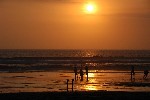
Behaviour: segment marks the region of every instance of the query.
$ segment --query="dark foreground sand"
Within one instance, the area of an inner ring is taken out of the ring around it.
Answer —
[[[128,99],[137,100],[149,100],[150,98],[150,92],[122,92],[116,91],[118,92],[102,91],[93,91],[89,92],[90,91],[86,92],[32,92],[16,93],[1,93],[0,96],[0,100],[57,100],[55,99],[64,100],[70,100],[68,99],[72,100],[74,99],[77,100],[130,100]]]

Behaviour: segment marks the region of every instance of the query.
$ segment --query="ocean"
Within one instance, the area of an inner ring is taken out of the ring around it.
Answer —
[[[145,68],[149,69],[150,67],[150,50],[0,50],[0,71],[3,72],[3,71],[8,72],[27,71],[42,71],[46,70],[46,71],[62,69],[72,69],[72,67],[76,65],[79,66],[83,65],[87,65],[92,69],[96,69],[121,70],[129,70],[130,66],[134,65],[135,66],[137,70],[144,70]]]
[[[66,91],[66,79],[72,80],[74,77],[73,66],[77,66],[78,69],[83,68],[88,65],[89,69],[89,80],[90,81],[86,82],[86,75],[84,72],[84,81],[79,80],[74,82],[74,90],[78,91],[95,90],[119,91],[150,91],[149,86],[150,88],[150,80],[148,75],[147,80],[143,80],[143,72],[145,69],[150,70],[150,50],[54,50],[56,49],[48,50],[20,50],[2,49],[0,52],[0,92],[21,92],[56,91]],[[134,83],[133,85],[133,80],[130,80],[130,76],[131,66],[134,66],[135,74]],[[72,87],[70,85],[69,89]]]

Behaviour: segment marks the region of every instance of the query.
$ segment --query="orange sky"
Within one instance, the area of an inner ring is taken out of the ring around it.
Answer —
[[[0,3],[0,49],[150,49],[150,0],[1,0]],[[97,11],[93,14],[87,14],[83,11],[83,7],[87,1],[93,1],[96,6]]]

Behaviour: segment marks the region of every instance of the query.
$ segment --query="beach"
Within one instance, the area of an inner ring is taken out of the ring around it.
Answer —
[[[0,91],[1,91],[0,95],[0,99],[3,100],[55,100],[57,99],[62,100],[71,99],[80,100],[84,99],[89,100],[97,99],[95,100],[101,99],[106,100],[110,99],[113,100],[117,100],[124,99],[129,100],[134,99],[139,100],[143,100],[143,98],[149,98],[150,96],[150,92],[149,87],[150,89],[149,76],[147,80],[143,80],[140,76],[144,74],[143,73],[137,72],[136,74],[135,81],[131,81],[129,72],[124,71],[124,74],[121,70],[121,72],[112,71],[102,71],[98,72],[97,70],[89,70],[89,80],[90,81],[86,82],[86,75],[84,75],[84,80],[82,81],[78,80],[74,82],[73,92],[72,89],[72,81],[70,80],[74,79],[74,73],[70,70],[66,71],[62,71],[44,72],[34,72],[14,73],[1,73],[1,78],[5,76],[5,80],[2,81],[2,78],[0,82],[1,86]],[[69,79],[69,88],[67,93],[67,91],[67,79]]]
[[[143,79],[145,69],[149,70],[150,66],[149,56],[146,54],[150,52],[148,51],[99,51],[101,50],[95,51],[90,50],[86,51],[84,49],[81,53],[80,49],[76,51],[72,50],[1,50],[0,55],[0,98],[10,99],[27,100],[25,99],[33,100],[46,99],[44,100],[51,99],[74,99],[72,98],[79,99],[116,99],[120,99],[124,98],[129,99],[142,99],[146,97],[149,97],[150,93],[150,80],[149,73],[146,79]],[[131,80],[131,66],[134,66],[134,70],[135,74]],[[78,79],[77,77],[75,81],[75,76],[74,69],[75,65],[77,68],[77,73]],[[81,80],[80,71],[81,67],[83,71],[83,80]],[[88,81],[87,78],[86,71],[85,66],[88,66]]]
[[[93,100],[123,100],[121,99],[130,100],[128,99],[137,100],[150,99],[150,22],[150,0],[0,0],[0,100],[52,100],[59,99],[64,100],[68,99]]]
[[[78,78],[79,79],[75,80],[74,73],[72,70],[56,70],[58,71],[31,72],[27,72],[7,73],[0,73],[1,78],[0,85],[0,92],[3,93],[9,93],[28,92],[66,92],[67,90],[67,80],[69,80],[68,83],[68,90],[69,92],[72,91],[72,86],[73,88],[73,91],[100,91],[98,90],[105,91],[117,91],[136,92],[150,92],[150,88],[149,90],[150,84],[150,79],[148,75],[147,79],[143,79],[143,72],[139,71],[136,71],[135,74],[135,79],[133,80],[130,79],[130,72],[128,71],[105,70],[89,70],[88,76],[88,80],[87,82],[87,77],[85,73],[85,69],[84,72],[83,81],[80,80],[80,76],[78,73]],[[72,81],[73,83],[73,87],[72,85]],[[73,79],[74,81],[71,80]]]

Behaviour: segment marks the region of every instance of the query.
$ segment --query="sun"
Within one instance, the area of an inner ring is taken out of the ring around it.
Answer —
[[[84,12],[87,14],[94,14],[96,11],[96,5],[93,3],[86,3],[84,7]]]
[[[88,12],[92,12],[94,10],[94,6],[90,4],[88,5],[87,5],[86,9]]]

